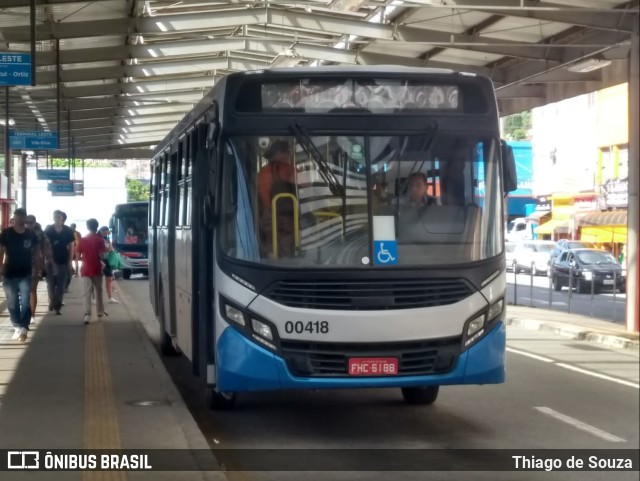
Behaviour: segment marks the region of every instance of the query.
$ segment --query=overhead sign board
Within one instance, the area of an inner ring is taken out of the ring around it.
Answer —
[[[10,148],[13,150],[31,150],[54,149],[58,149],[58,133],[41,131],[10,131],[9,138]]]
[[[59,194],[68,193],[71,195],[75,195],[74,182],[69,180],[58,180],[56,181],[51,181],[47,187],[49,191],[55,194]]]
[[[70,171],[67,169],[37,169],[37,180],[70,180]]]
[[[41,131],[10,131],[10,149],[28,150],[51,149],[58,149],[58,133]]]
[[[12,52],[0,52],[0,86],[31,85],[31,54]]]

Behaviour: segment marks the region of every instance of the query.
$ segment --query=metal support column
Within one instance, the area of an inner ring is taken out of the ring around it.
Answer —
[[[638,292],[640,285],[640,260],[638,256],[640,249],[640,237],[639,233],[640,221],[639,189],[640,179],[640,150],[638,134],[640,130],[639,107],[640,100],[639,90],[640,86],[639,77],[639,58],[640,54],[639,41],[639,27],[636,21],[634,29],[629,57],[629,81],[628,85],[629,117],[628,133],[629,145],[628,168],[627,257],[627,290],[626,319],[627,331],[640,332],[640,296]]]
[[[59,39],[56,39],[56,121],[58,137],[58,148],[60,148],[61,140],[61,114],[60,97],[60,82],[61,78],[60,71],[60,43]]]
[[[9,87],[5,87],[5,103],[6,109],[5,114],[5,173],[7,180],[7,198],[10,199],[12,198],[11,193],[11,160],[10,137],[9,131],[10,129],[10,110]]]
[[[31,49],[31,86],[36,86],[36,0],[30,0],[30,27]]]
[[[27,210],[27,154],[23,153],[21,157],[21,189],[22,207]]]

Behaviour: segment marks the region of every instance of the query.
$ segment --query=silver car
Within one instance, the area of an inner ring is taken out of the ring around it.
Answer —
[[[505,245],[506,270],[512,270],[514,266],[513,262],[514,260],[514,255],[516,248],[519,245],[516,243],[512,243],[508,242]]]
[[[555,243],[551,241],[528,241],[517,245],[513,253],[512,267],[515,272],[528,271],[533,275],[544,274],[546,276],[550,259],[550,255]]]

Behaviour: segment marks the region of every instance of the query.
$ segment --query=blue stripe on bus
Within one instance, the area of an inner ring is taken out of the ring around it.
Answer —
[[[456,366],[453,371],[446,374],[436,375],[391,377],[308,378],[296,377],[290,374],[284,360],[250,340],[231,327],[226,328],[218,340],[217,357],[217,386],[219,390],[227,392],[260,391],[286,389],[363,388],[405,387],[433,385],[492,384],[504,382],[505,376],[504,358],[505,354],[506,332],[504,324],[500,322],[487,336],[459,356]]]

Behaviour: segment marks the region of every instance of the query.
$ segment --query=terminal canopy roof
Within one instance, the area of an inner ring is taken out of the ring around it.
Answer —
[[[16,129],[61,131],[61,155],[66,155],[68,141],[73,144],[79,156],[147,157],[149,151],[221,76],[231,72],[279,66],[381,64],[437,67],[481,73],[493,78],[504,115],[627,81],[627,62],[633,29],[638,20],[638,1],[600,0],[237,0],[38,0],[36,11],[37,86],[10,88],[10,122]],[[30,21],[29,0],[1,0],[0,5],[0,51],[30,52]],[[0,117],[4,123],[6,107],[0,98]]]

